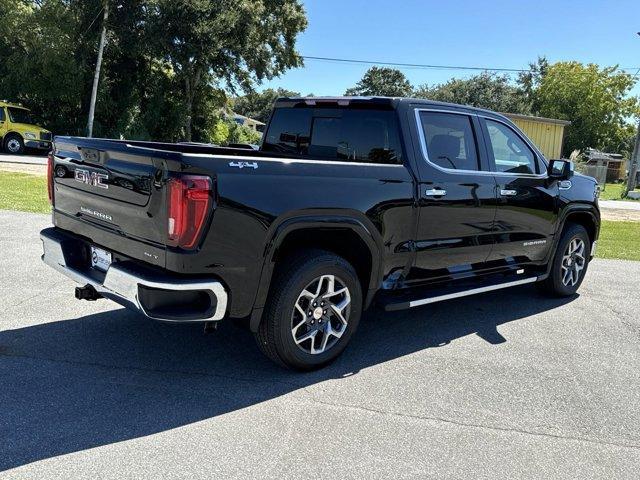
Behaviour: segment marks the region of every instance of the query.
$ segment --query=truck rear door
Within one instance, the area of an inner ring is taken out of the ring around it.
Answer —
[[[489,170],[477,116],[464,110],[419,108],[410,113],[417,131],[418,145],[416,154],[419,177],[418,193],[419,217],[415,244],[416,260],[408,280],[414,283],[449,277],[458,274],[472,273],[484,269],[493,244],[492,231],[496,208],[495,179]]]

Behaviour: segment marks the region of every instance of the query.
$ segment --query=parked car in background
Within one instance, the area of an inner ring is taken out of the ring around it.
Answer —
[[[338,97],[284,98],[277,101],[258,151],[184,144],[59,137],[49,158],[49,187],[54,227],[43,230],[44,262],[78,282],[77,299],[109,298],[154,319],[175,322],[216,322],[225,318],[246,319],[262,351],[279,365],[305,370],[325,366],[343,351],[357,327],[363,310],[375,302],[387,310],[398,310],[534,282],[553,295],[569,296],[579,288],[596,247],[600,224],[596,181],[573,172],[572,162],[547,159],[508,118],[491,111],[418,99]]]
[[[24,153],[25,147],[39,150],[46,152],[51,149],[52,141],[52,133],[38,125],[36,121],[31,114],[30,110],[18,104],[10,103],[6,101],[0,101],[0,141],[3,149],[6,153],[17,154]]]

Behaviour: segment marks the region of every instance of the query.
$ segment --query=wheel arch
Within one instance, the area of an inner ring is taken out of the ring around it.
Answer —
[[[13,131],[13,130],[5,133],[3,137],[1,137],[3,140],[8,137],[12,135],[14,135],[19,136],[24,142],[24,136],[18,131]]]
[[[587,230],[591,243],[597,240],[599,235],[600,221],[599,215],[596,215],[592,208],[588,207],[577,207],[569,209],[563,217],[562,225],[558,232],[563,231],[567,223],[573,223],[581,225]]]
[[[272,278],[278,262],[295,251],[310,248],[318,248],[333,252],[349,261],[356,269],[362,285],[364,303],[363,308],[368,308],[380,282],[382,243],[376,230],[359,219],[346,215],[310,215],[290,218],[282,222],[275,228],[266,245],[264,259],[257,292],[249,323],[252,331],[257,331],[262,315],[263,308],[268,296]]]
[[[547,272],[539,278],[546,278],[552,263],[563,232],[567,223],[575,223],[584,226],[588,233],[591,244],[598,239],[600,226],[600,215],[597,207],[591,204],[579,204],[578,203],[569,206],[563,211],[559,221],[557,230],[554,236],[553,247],[549,252],[547,260]]]

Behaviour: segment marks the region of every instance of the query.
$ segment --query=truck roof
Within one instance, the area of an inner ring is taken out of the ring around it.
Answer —
[[[8,102],[7,100],[0,100],[0,107],[9,107],[18,108],[26,110],[30,110],[25,107],[17,103]]]
[[[397,97],[373,96],[330,96],[304,97],[279,97],[275,102],[275,106],[283,107],[288,106],[293,106],[300,103],[305,103],[311,106],[317,103],[335,103],[339,105],[364,104],[384,106],[394,108],[401,104],[426,105],[463,109],[502,117],[503,115],[493,111],[485,109],[459,104],[444,102],[421,98]]]

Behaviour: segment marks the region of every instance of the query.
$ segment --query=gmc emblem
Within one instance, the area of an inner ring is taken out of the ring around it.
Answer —
[[[108,185],[105,180],[108,180],[108,175],[91,172],[87,170],[77,168],[74,173],[74,177],[76,181],[89,185],[94,186],[101,188],[108,189]]]

